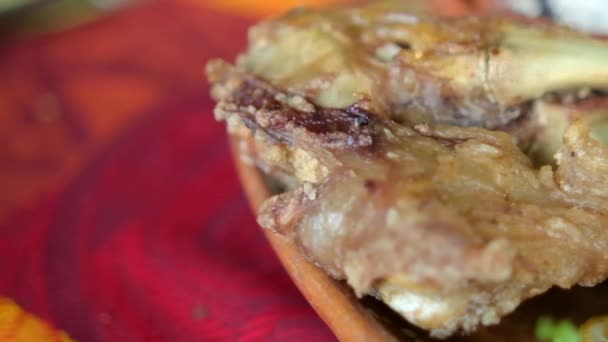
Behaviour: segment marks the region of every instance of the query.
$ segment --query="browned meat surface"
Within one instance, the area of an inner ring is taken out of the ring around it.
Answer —
[[[594,123],[603,121],[607,114],[600,109],[588,114],[568,109],[554,99],[569,98],[568,105],[575,105],[590,94],[589,88],[608,87],[608,45],[566,29],[495,18],[434,19],[371,7],[317,12],[300,10],[252,28],[249,50],[238,59],[236,68],[219,60],[210,63],[207,70],[217,104],[216,117],[227,122],[230,133],[243,137],[242,151],[245,158],[287,185],[288,191],[268,199],[258,216],[259,224],[293,239],[305,255],[335,278],[346,280],[358,295],[371,294],[381,299],[408,320],[439,338],[497,323],[525,299],[542,293],[553,287],[592,286],[608,277],[608,149]],[[521,150],[526,146],[537,162],[557,163],[537,168]]]
[[[249,49],[238,61],[239,66],[281,88],[306,97],[321,106],[344,108],[364,98],[374,113],[407,123],[435,122],[463,126],[480,126],[499,130],[531,110],[530,101],[550,91],[587,86],[608,87],[607,44],[560,27],[527,23],[499,18],[440,18],[420,17],[378,8],[365,7],[321,11],[297,10],[277,19],[259,24],[251,30]],[[515,137],[519,137],[519,130],[511,130]]]
[[[276,89],[267,83],[217,62],[210,67],[210,79],[214,81],[219,102],[216,112],[219,119],[239,120],[269,143],[279,146],[286,153],[275,162],[287,171],[295,162],[299,150],[315,168],[316,176],[299,177],[300,185],[291,191],[271,198],[260,211],[259,222],[263,226],[293,237],[309,257],[336,278],[346,279],[359,295],[373,292],[415,324],[430,330],[437,336],[446,336],[459,329],[471,331],[480,324],[493,324],[527,298],[542,293],[554,285],[567,288],[575,284],[594,285],[608,275],[608,203],[606,198],[608,149],[586,133],[589,118],[576,122],[568,129],[557,170],[546,167],[536,171],[507,134],[478,128],[419,125],[407,128],[367,112],[356,104],[344,109],[324,109],[303,99],[294,106],[287,99],[294,95]]]

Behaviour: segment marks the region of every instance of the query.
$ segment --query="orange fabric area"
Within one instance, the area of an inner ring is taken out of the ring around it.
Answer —
[[[357,4],[363,4],[373,2],[414,2],[426,7],[431,11],[440,15],[451,16],[455,16],[468,15],[476,13],[485,13],[497,8],[497,1],[489,0],[274,0],[262,1],[240,0],[181,0],[229,13],[251,17],[266,17],[279,15],[295,7],[308,7],[315,8],[340,5]]]
[[[232,13],[256,17],[263,17],[275,15],[282,13],[292,8],[299,6],[319,7],[323,6],[350,3],[354,1],[344,0],[278,0],[262,1],[240,0],[231,0],[227,1],[223,0],[190,0],[195,2],[199,2],[201,5]]]
[[[43,342],[47,341],[62,342],[67,342],[72,341],[65,332],[56,329],[50,325],[44,322],[35,316],[25,311],[12,301],[4,298],[0,298],[0,341],[5,342]]]

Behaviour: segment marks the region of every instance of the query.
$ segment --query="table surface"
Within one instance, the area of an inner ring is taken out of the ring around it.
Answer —
[[[28,312],[79,341],[189,341],[232,340],[260,341],[275,340],[333,340],[332,334],[303,299],[282,268],[256,224],[240,188],[231,161],[223,125],[215,122],[203,70],[207,59],[215,57],[231,58],[243,47],[249,18],[229,15],[191,3],[163,1],[135,7],[69,31],[19,40],[0,46],[0,222],[0,297],[8,297]],[[35,335],[27,320],[5,316],[0,315],[0,338],[12,340]]]

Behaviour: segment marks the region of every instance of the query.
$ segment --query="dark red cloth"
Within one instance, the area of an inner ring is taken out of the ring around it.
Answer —
[[[247,23],[193,6],[166,2],[134,8],[75,30],[6,45],[0,48],[0,72],[4,86],[0,86],[0,122],[0,164],[0,186],[6,190],[0,201],[0,296],[7,296],[81,341],[322,341],[335,339],[289,280],[255,222],[237,180],[228,148],[223,125],[215,122],[202,67],[210,57],[231,57],[243,46]],[[35,117],[39,110],[55,112],[54,122]]]

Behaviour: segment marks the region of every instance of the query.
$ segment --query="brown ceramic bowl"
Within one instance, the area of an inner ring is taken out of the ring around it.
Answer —
[[[431,340],[425,332],[411,325],[382,303],[372,298],[357,299],[354,294],[345,283],[330,278],[324,271],[307,261],[294,244],[290,243],[281,236],[265,229],[265,234],[281,262],[294,282],[311,305],[340,341],[422,341]],[[499,325],[481,329],[471,336],[458,336],[447,340],[452,341],[534,341],[534,326],[538,317],[546,315],[561,319],[568,318],[580,324],[590,317],[608,313],[608,282],[593,288],[576,288],[568,290],[554,289],[543,295],[527,301],[512,314],[505,317]],[[230,141],[237,171],[243,187],[254,213],[256,213],[262,202],[272,195],[272,190],[259,170],[242,162],[238,155],[238,138],[232,137]]]

